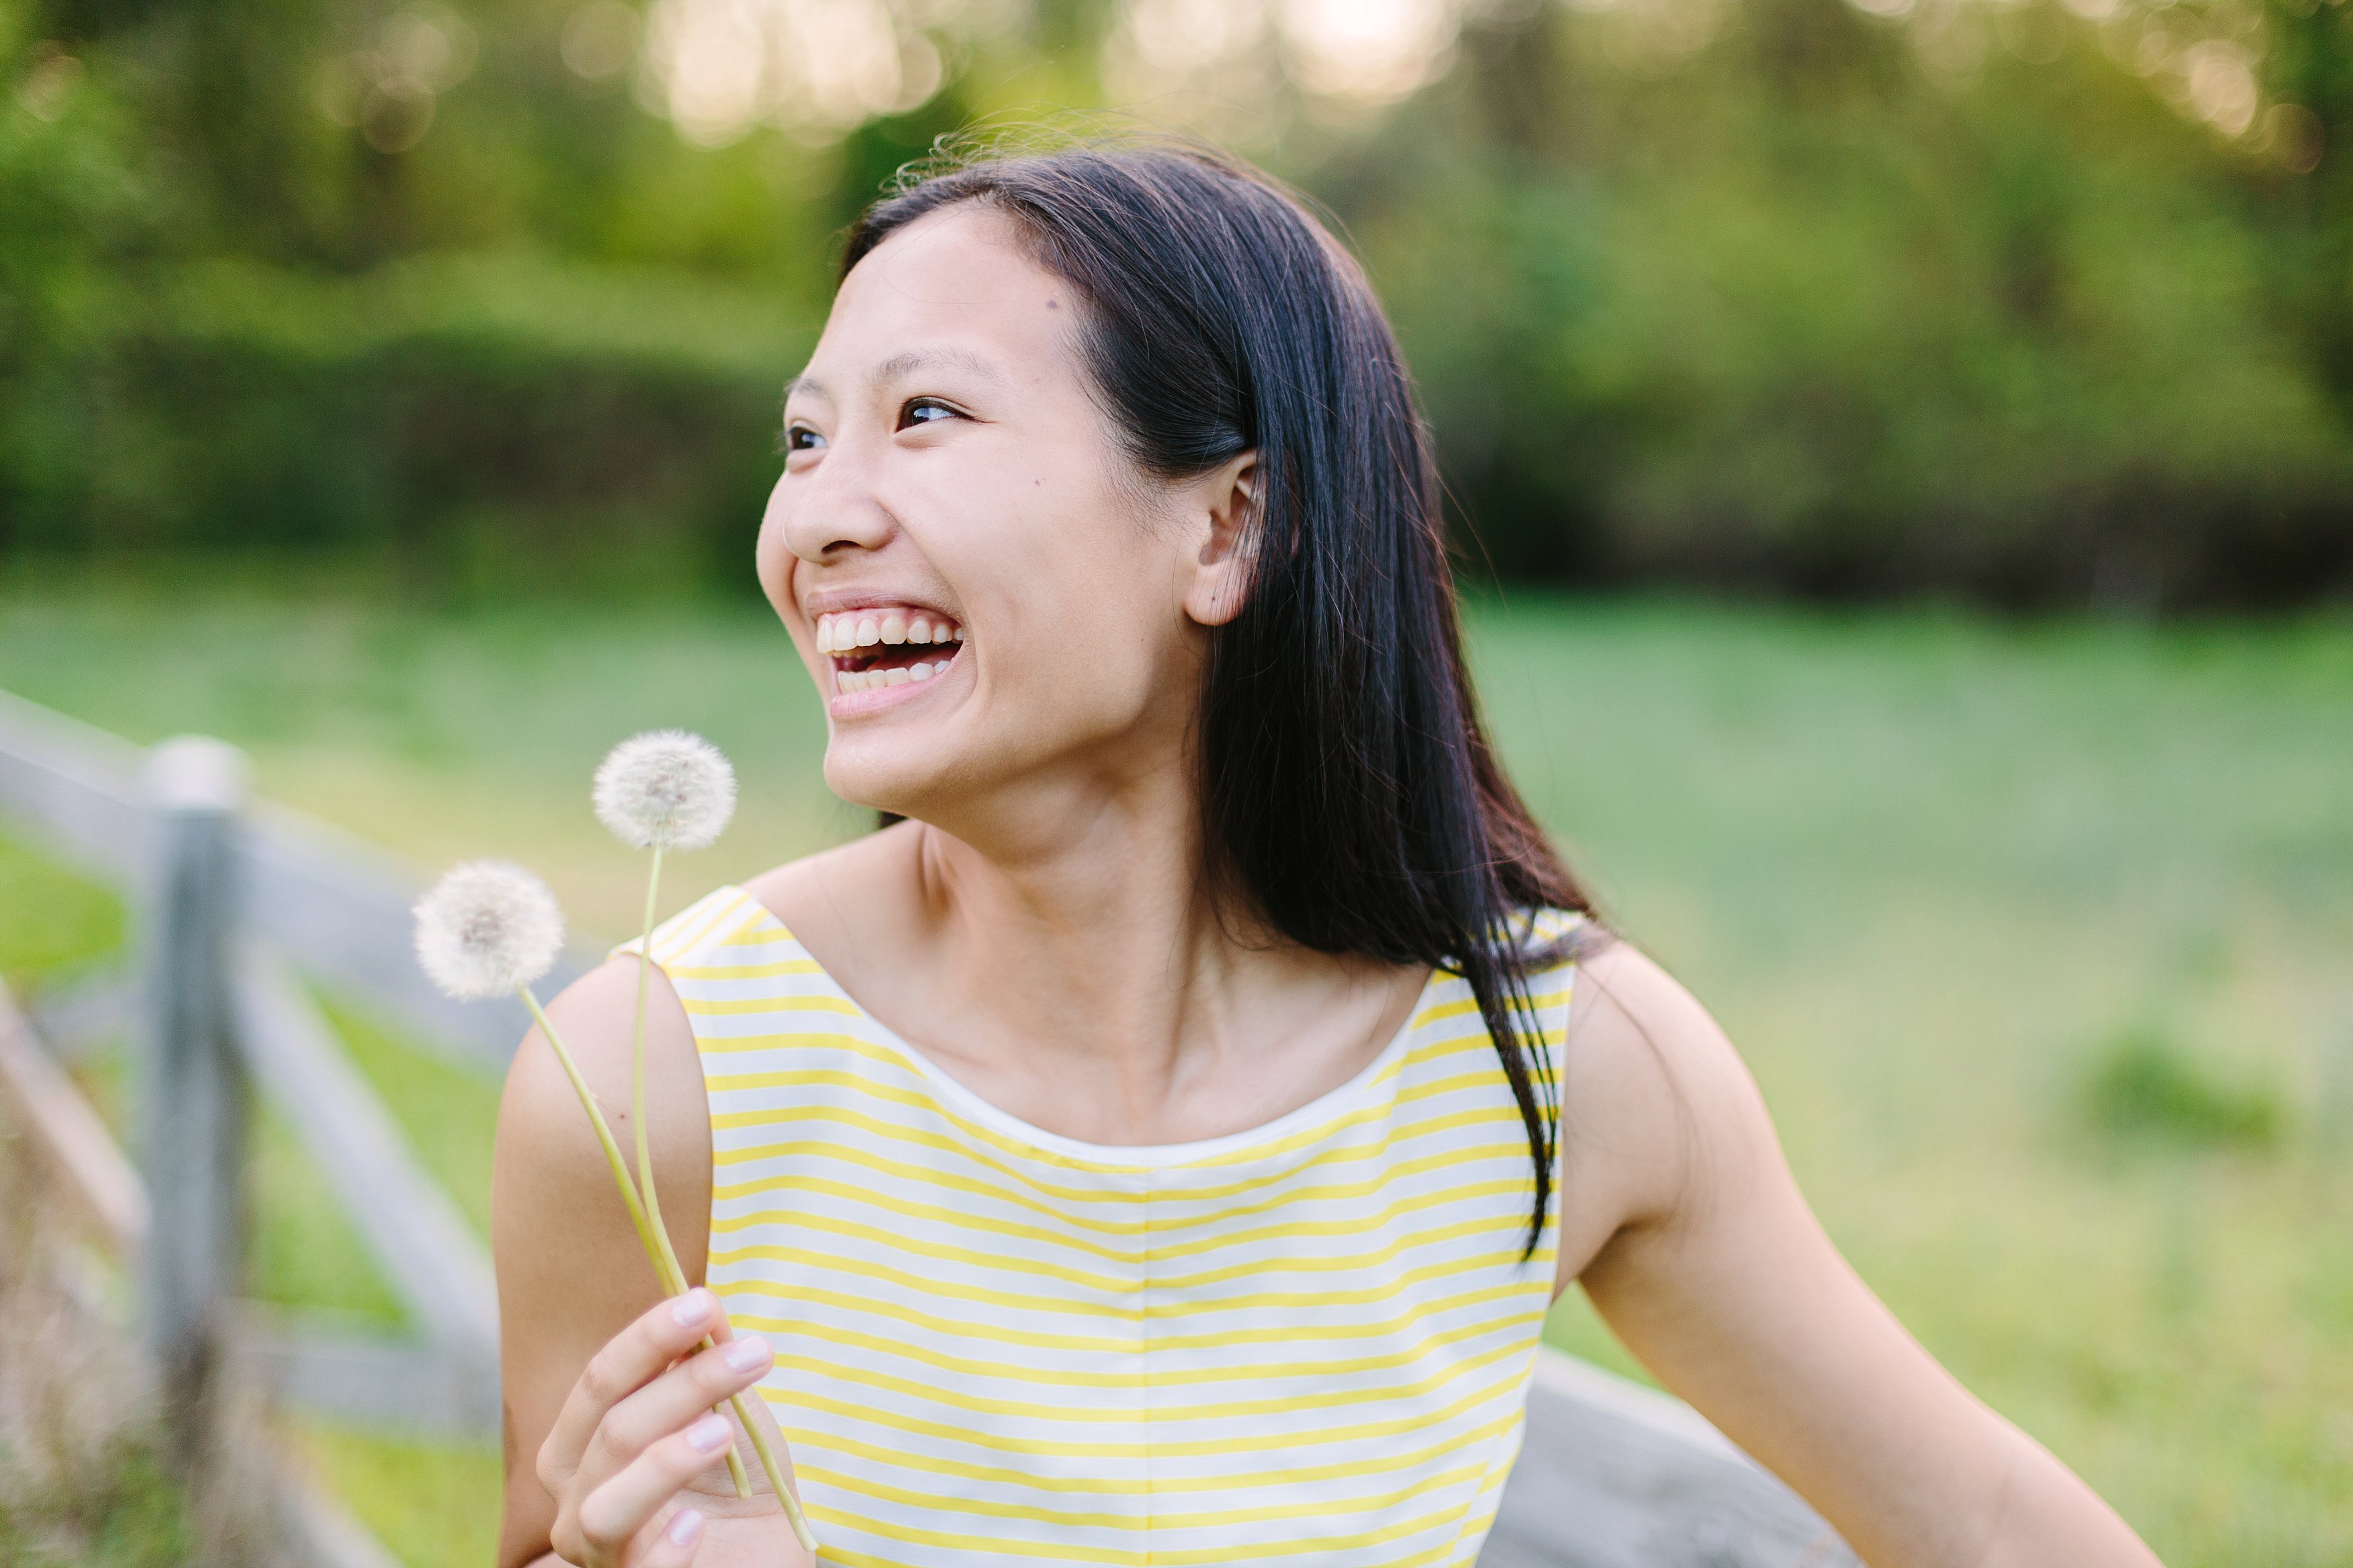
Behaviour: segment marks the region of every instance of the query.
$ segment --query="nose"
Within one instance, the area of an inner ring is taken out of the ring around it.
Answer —
[[[806,471],[781,475],[769,499],[765,530],[778,536],[792,554],[808,563],[839,562],[847,552],[879,550],[895,530],[895,521],[877,495],[872,467],[862,449],[865,443],[853,438],[842,439]]]

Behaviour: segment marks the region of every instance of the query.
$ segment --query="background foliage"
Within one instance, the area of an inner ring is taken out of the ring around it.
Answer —
[[[2260,605],[2339,592],[2353,576],[2353,22],[2326,0],[0,0],[0,549],[17,553],[259,548],[372,555],[417,592],[463,595],[510,581],[738,585],[771,465],[776,393],[821,321],[837,231],[892,170],[956,127],[1106,106],[1224,139],[1303,184],[1349,226],[1397,318],[1425,389],[1461,520],[1495,568],[1581,583],[1663,579],[1835,596],[1936,591],[2018,604]]]

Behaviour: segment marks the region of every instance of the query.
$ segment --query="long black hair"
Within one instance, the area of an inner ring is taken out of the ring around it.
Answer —
[[[1535,1177],[1530,1252],[1547,1215],[1559,1122],[1550,1056],[1538,1047],[1527,976],[1554,953],[1532,940],[1536,910],[1590,911],[1589,902],[1500,769],[1482,728],[1463,658],[1431,445],[1394,335],[1359,266],[1299,199],[1248,166],[1196,145],[1092,145],[944,158],[910,171],[849,230],[842,274],[907,223],[956,203],[979,202],[1010,217],[1034,257],[1082,296],[1082,348],[1095,392],[1134,462],[1163,479],[1188,479],[1251,451],[1259,470],[1249,593],[1241,611],[1210,637],[1197,743],[1208,874],[1286,938],[1313,950],[1451,969],[1468,982],[1522,1115]]]

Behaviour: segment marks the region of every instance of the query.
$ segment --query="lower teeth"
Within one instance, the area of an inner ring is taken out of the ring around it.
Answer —
[[[945,668],[946,659],[936,662],[920,661],[913,665],[856,671],[837,671],[837,689],[845,693],[876,689],[888,685],[902,685],[926,680]]]

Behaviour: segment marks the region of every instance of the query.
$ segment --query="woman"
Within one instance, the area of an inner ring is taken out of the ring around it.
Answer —
[[[663,1304],[566,1083],[536,1039],[517,1057],[501,1120],[495,1197],[510,1467],[501,1563],[804,1563],[773,1498],[737,1501],[719,1462],[737,1435],[712,1406],[754,1386],[787,1447],[827,1563],[1470,1563],[1509,1472],[1543,1310],[1576,1280],[1644,1364],[1806,1496],[1873,1565],[2150,1564],[2151,1554],[2077,1479],[1936,1368],[1844,1265],[1797,1194],[1752,1081],[1705,1012],[1637,950],[1608,940],[1485,745],[1461,659],[1429,451],[1393,338],[1356,266],[1300,205],[1247,170],[1193,151],[1082,149],[975,163],[882,200],[854,227],[829,323],[785,406],[785,462],[758,543],[759,577],[827,702],[828,784],[897,825],[703,899],[658,935],[649,1128],[679,1254],[709,1288]],[[622,955],[569,990],[553,1009],[609,1108],[627,1105],[637,958]]]

